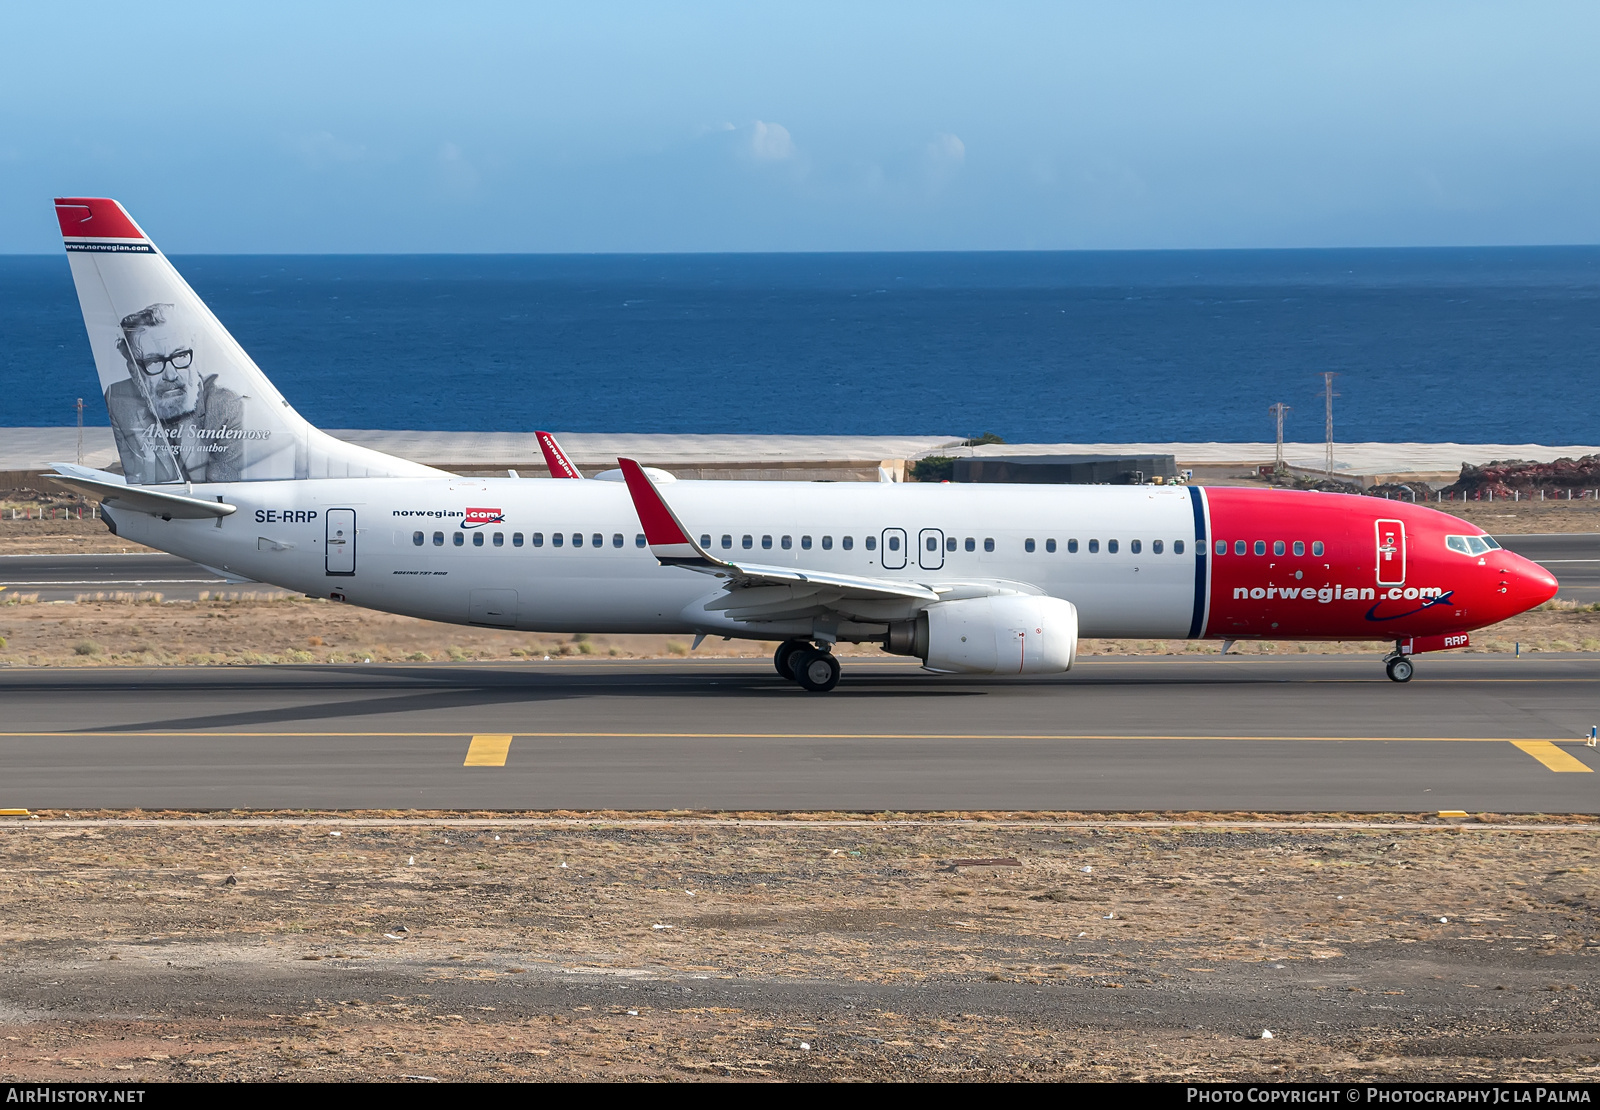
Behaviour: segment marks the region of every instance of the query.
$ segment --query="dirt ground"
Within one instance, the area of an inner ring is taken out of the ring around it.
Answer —
[[[1251,823],[1124,827],[1058,818],[844,822],[660,818],[439,823],[302,817],[228,825],[184,819],[76,824],[57,814],[0,828],[0,1072],[15,1080],[683,1078],[928,1079],[1596,1079],[1600,1074],[1595,969],[1600,950],[1600,826],[1580,820],[1527,827],[1375,819],[1334,827]]]

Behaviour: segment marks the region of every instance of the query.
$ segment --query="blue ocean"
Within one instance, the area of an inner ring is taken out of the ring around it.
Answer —
[[[1600,247],[1293,251],[509,256],[191,256],[173,262],[298,409],[320,427],[454,430],[999,435],[1012,442],[1271,439],[1270,403],[1289,403],[1286,438],[1318,442],[1323,436],[1322,371],[1338,371],[1335,434],[1339,440],[1593,443],[1600,439]],[[0,426],[72,424],[76,397],[86,397],[88,423],[107,423],[65,256],[0,256]]]

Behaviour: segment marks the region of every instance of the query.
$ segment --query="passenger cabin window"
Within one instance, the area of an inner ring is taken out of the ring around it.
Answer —
[[[505,538],[503,532],[496,532],[493,536],[493,545],[499,547],[504,546]]]
[[[841,538],[841,546],[843,550],[851,550],[853,547],[853,537],[846,535]]]
[[[444,543],[444,533],[439,531],[433,532],[433,542],[434,546],[442,546]]]
[[[946,551],[951,552],[955,552],[957,549],[957,541],[955,537],[951,536],[946,538],[945,545]]]
[[[701,548],[709,549],[712,544],[712,537],[708,534],[702,534],[699,540]]]
[[[967,537],[964,542],[964,549],[968,552],[974,552],[976,548],[976,543],[974,537]]]
[[[938,537],[930,535],[926,539],[926,549],[930,552],[937,552],[939,548]]]
[[[474,532],[472,538],[473,545],[480,547],[484,545],[484,534],[481,532]]]
[[[576,548],[582,547],[584,543],[584,538],[582,533],[573,533],[571,536],[571,545]]]
[[[825,534],[821,539],[821,546],[823,550],[831,550],[833,546],[833,537]]]
[[[603,535],[599,533],[594,533],[591,538],[592,546],[599,548],[604,546],[604,539]]]
[[[1227,541],[1219,540],[1215,544],[1215,553],[1220,556],[1222,555],[1226,555],[1228,546]]]
[[[868,551],[876,550],[877,544],[877,538],[874,536],[866,536],[863,543]]]
[[[1273,542],[1273,552],[1275,556],[1283,556],[1286,550],[1285,545],[1285,541],[1278,540]]]
[[[636,548],[643,548],[647,546],[646,536],[642,533],[635,535],[635,544]],[[702,545],[704,547],[709,547],[709,542]],[[710,537],[705,537],[708,542]]]
[[[553,533],[551,537],[551,542],[553,547],[558,548],[563,547],[565,540],[564,534],[558,533]]]
[[[809,535],[802,535],[800,542],[801,548],[804,550],[810,550],[812,546],[812,537]]]
[[[749,534],[744,534],[741,539],[741,547],[746,550],[752,549],[753,545],[753,537]]]
[[[520,532],[515,532],[512,536],[512,546],[519,548],[524,546],[524,534]]]
[[[773,537],[769,534],[762,536],[761,545],[763,550],[770,550],[773,545]]]
[[[983,542],[983,548],[986,553],[992,553],[995,549],[995,542],[993,538],[986,537]]]
[[[1057,549],[1057,544],[1055,538],[1048,538],[1045,545],[1047,553],[1054,553]]]
[[[1180,539],[1174,542],[1174,553],[1181,556],[1184,552],[1184,541]]]
[[[452,538],[452,542],[454,546],[463,546],[464,542],[464,535],[460,532],[454,532]]]
[[[1088,553],[1098,553],[1100,549],[1100,543],[1098,539],[1091,538],[1088,542]]]
[[[1026,538],[1024,541],[1024,547],[1025,551],[1031,553],[1035,551],[1035,540],[1032,538]]]
[[[1257,556],[1264,556],[1266,549],[1265,541],[1259,540],[1254,541],[1254,554]]]
[[[1072,538],[1067,541],[1067,549],[1068,553],[1077,554],[1079,547],[1078,541],[1076,538]]]
[[[1157,555],[1163,554],[1163,540],[1157,539],[1152,542],[1152,552]]]
[[[620,533],[615,533],[612,538],[612,546],[615,548],[622,548],[625,542],[624,535]]]
[[[1295,556],[1303,556],[1305,553],[1305,545],[1303,541],[1294,541],[1292,550]]]
[[[1313,556],[1320,557],[1324,554],[1324,546],[1322,541],[1314,541],[1312,545],[1312,552]]]
[[[724,549],[731,549],[733,542],[731,534],[724,534],[721,538],[721,547]]]
[[[415,546],[423,546],[425,539],[425,534],[419,530],[413,533],[412,541]]]
[[[782,550],[788,550],[792,549],[792,537],[788,535],[783,535],[780,542]]]
[[[530,539],[533,547],[538,548],[542,547],[544,543],[544,535],[540,532],[535,532],[531,534]]]
[[[1119,549],[1119,541],[1115,539],[1109,539],[1107,542],[1107,554],[1116,554]]]
[[[893,552],[900,550],[900,541],[899,537],[895,535],[891,535],[886,539],[888,550]]]
[[[1135,539],[1130,542],[1130,552],[1133,554],[1140,554],[1142,546],[1140,539]]]

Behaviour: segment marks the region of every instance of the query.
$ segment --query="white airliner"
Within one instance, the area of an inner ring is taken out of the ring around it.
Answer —
[[[1409,680],[1413,653],[1467,644],[1468,632],[1542,603],[1557,590],[1545,569],[1500,548],[1473,525],[1430,509],[1367,498],[1235,488],[685,481],[627,460],[588,481],[461,477],[334,439],[302,419],[115,200],[68,197],[55,203],[124,474],[56,463],[56,480],[102,499],[107,523],[117,534],[232,575],[370,608],[441,621],[546,632],[665,633],[781,641],[774,666],[809,691],[831,690],[840,675],[833,644],[872,642],[941,673],[1055,674],[1073,666],[1079,636],[1167,639],[1358,639],[1390,641],[1389,677]],[[541,437],[553,476],[583,478],[548,435]]]

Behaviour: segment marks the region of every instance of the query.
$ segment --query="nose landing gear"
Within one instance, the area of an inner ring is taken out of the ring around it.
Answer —
[[[1414,666],[1410,658],[1402,655],[1391,655],[1386,658],[1385,665],[1386,673],[1390,680],[1400,683],[1408,682],[1413,676]]]
[[[788,641],[779,646],[774,657],[774,667],[781,676],[793,680],[809,692],[826,692],[832,690],[838,683],[841,671],[839,663],[830,651],[819,649],[804,641]]]

